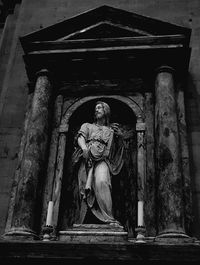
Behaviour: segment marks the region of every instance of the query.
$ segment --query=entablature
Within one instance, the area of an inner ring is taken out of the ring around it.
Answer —
[[[136,75],[153,74],[154,70],[162,65],[168,65],[173,68],[183,76],[188,68],[190,53],[190,49],[189,45],[191,30],[186,28],[133,13],[108,6],[102,6],[93,9],[53,25],[26,35],[20,38],[21,43],[25,53],[24,58],[29,79],[34,80],[35,73],[41,69],[45,68],[50,70],[58,80],[66,81],[70,79],[75,80],[87,79],[89,76],[93,79],[124,77],[133,77]]]

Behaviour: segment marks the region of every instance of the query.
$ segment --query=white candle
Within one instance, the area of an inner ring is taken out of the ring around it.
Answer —
[[[143,201],[138,201],[138,226],[144,226],[144,222],[143,213],[144,215],[143,208]]]
[[[46,225],[47,225],[51,226],[52,224],[53,210],[53,201],[49,201],[48,205],[47,216],[46,221]]]

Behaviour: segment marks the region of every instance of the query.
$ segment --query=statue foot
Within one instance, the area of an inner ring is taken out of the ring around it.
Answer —
[[[110,225],[117,228],[123,228],[123,226],[117,221],[112,221],[114,222],[110,222],[109,225]]]

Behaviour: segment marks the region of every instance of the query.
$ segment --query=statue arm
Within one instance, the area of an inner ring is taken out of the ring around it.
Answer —
[[[83,149],[87,149],[87,147],[85,139],[81,134],[78,138],[78,144],[81,148],[83,151]]]
[[[83,152],[83,156],[86,160],[88,157],[89,153],[87,152],[89,152],[88,148],[86,144],[85,138],[81,135],[78,137],[78,144],[82,150]]]

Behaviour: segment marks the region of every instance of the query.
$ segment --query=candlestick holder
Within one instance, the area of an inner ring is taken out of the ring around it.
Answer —
[[[146,243],[145,238],[145,234],[146,230],[144,226],[137,226],[139,227],[135,228],[135,230],[137,234],[136,240],[135,243]]]
[[[51,225],[45,225],[42,230],[43,234],[43,241],[48,241],[52,240],[53,237],[52,234],[54,230],[53,226]]]

